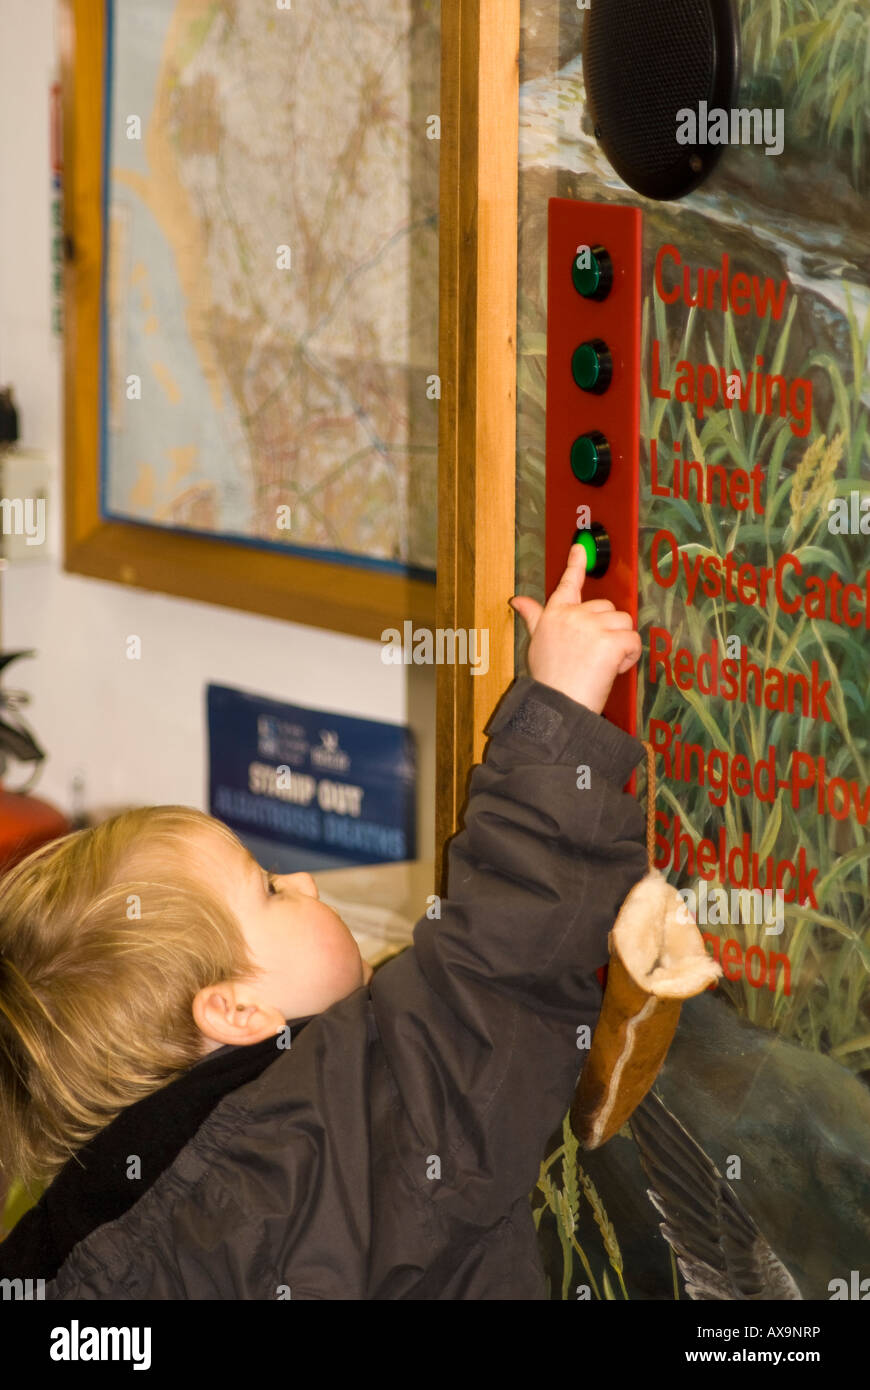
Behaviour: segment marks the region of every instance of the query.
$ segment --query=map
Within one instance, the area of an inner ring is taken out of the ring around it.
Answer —
[[[439,5],[382,0],[375,6],[308,0],[251,3],[240,0],[116,0],[109,7],[106,119],[106,273],[104,296],[101,493],[104,516],[404,571],[434,571],[436,544],[438,381],[437,377]]]

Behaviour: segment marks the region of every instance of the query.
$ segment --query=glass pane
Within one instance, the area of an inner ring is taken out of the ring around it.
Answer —
[[[109,0],[106,126],[108,180],[101,489],[103,515],[175,530],[192,531],[370,567],[431,577],[436,555],[437,409],[431,397],[437,350],[440,17],[438,4],[380,3],[372,14],[322,1],[304,6],[239,5],[233,0],[179,7],[175,0]]]
[[[689,1003],[656,1089],[729,1184],[777,1259],[762,1279],[794,1278],[804,1298],[850,1297],[850,1270],[870,1275],[870,1188],[865,1159],[870,1139],[870,910],[868,906],[870,759],[867,658],[870,611],[868,479],[870,472],[870,179],[868,175],[870,11],[862,0],[810,5],[800,0],[741,0],[741,107],[768,110],[770,138],[729,145],[709,180],[683,199],[659,203],[636,194],[614,173],[596,141],[586,104],[582,55],[584,14],[575,1],[523,0],[521,56],[516,590],[543,601],[548,199],[555,197],[639,206],[643,213],[639,626],[645,650],[638,672],[638,730],[657,747],[657,864],[686,898],[725,975],[719,986]],[[592,1189],[579,1191],[586,1269],[578,1257],[566,1287],[589,1286],[603,1298],[605,1274],[617,1296],[668,1298],[687,1296],[649,1200],[638,1145],[618,1136],[605,1149],[579,1156]],[[563,1252],[542,1222],[554,1297],[561,1297]],[[517,674],[526,670],[527,634],[517,620]],[[613,1222],[610,1252],[598,1221],[603,1211]],[[679,1130],[662,1119],[676,1154]],[[776,149],[777,110],[785,137]]]

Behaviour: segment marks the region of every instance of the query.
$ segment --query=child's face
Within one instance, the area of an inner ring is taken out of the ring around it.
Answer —
[[[268,875],[240,843],[236,849],[221,836],[205,830],[189,848],[198,872],[207,874],[210,885],[220,893],[240,923],[251,957],[262,973],[254,986],[243,986],[241,998],[254,1000],[262,1009],[278,1010],[282,1022],[317,1014],[372,980],[372,967],[364,961],[348,927],[330,907],[319,901],[317,886],[309,873]]]

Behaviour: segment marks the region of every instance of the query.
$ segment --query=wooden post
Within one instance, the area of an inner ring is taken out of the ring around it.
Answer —
[[[508,604],[515,581],[517,212],[518,202],[519,0],[458,0],[442,7],[442,134],[440,178],[439,365],[442,392],[439,427],[439,517],[437,627],[489,633],[489,670],[476,676],[469,665],[443,664],[437,669],[436,854],[441,893],[446,892],[446,840],[458,829],[471,766],[483,757],[484,726],[514,676],[514,615]]]

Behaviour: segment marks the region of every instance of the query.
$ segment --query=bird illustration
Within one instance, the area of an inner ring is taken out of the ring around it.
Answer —
[[[648,1197],[664,1219],[660,1231],[673,1250],[691,1300],[803,1300],[797,1284],[717,1168],[659,1097],[652,1090],[635,1110],[629,1122],[644,1172],[649,1180]]]

